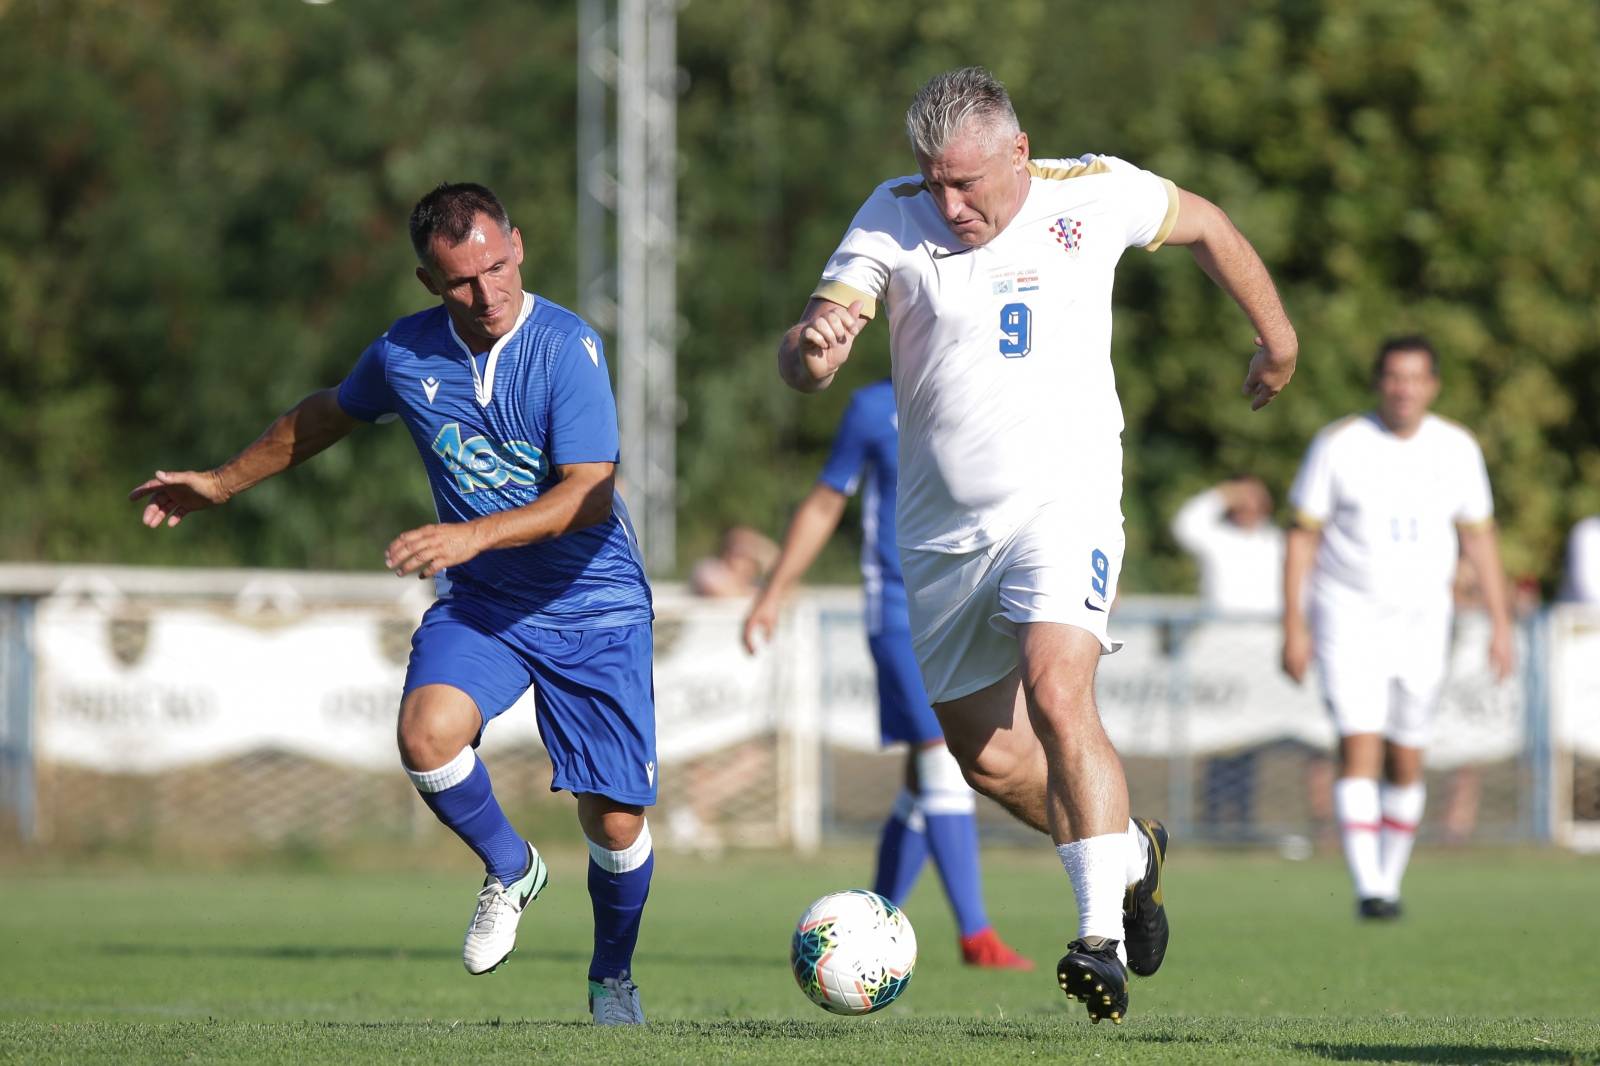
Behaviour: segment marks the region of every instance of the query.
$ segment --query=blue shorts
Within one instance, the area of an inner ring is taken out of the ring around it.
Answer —
[[[537,725],[553,766],[551,790],[599,794],[621,803],[648,806],[657,802],[657,784],[651,623],[586,630],[561,630],[492,621],[492,613],[460,598],[439,600],[428,609],[414,635],[404,692],[429,684],[445,684],[464,691],[474,700],[485,725],[534,687]]]
[[[869,636],[869,647],[875,664],[879,699],[880,734],[883,743],[904,741],[917,746],[942,739],[942,730],[930,702],[913,652],[911,634],[905,630],[892,630]]]

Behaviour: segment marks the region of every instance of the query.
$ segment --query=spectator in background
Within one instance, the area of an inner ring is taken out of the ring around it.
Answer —
[[[1188,499],[1174,517],[1171,529],[1176,542],[1195,558],[1200,570],[1199,587],[1201,601],[1209,611],[1221,615],[1277,615],[1281,608],[1284,533],[1272,521],[1274,504],[1270,491],[1257,476],[1237,475]]]
[[[1600,514],[1582,519],[1575,524],[1569,535],[1566,560],[1566,575],[1561,598],[1573,602],[1600,605]]]
[[[760,583],[776,561],[779,551],[775,542],[752,527],[738,525],[730,528],[724,533],[718,554],[698,561],[691,569],[688,584],[691,592],[700,596],[718,598],[740,598],[752,595],[760,588]]]
[[[1174,538],[1198,563],[1200,600],[1209,613],[1220,616],[1276,616],[1281,609],[1283,533],[1273,522],[1273,497],[1260,478],[1241,473],[1189,498],[1174,516],[1171,527]],[[1257,749],[1217,754],[1205,763],[1201,819],[1216,831],[1224,827],[1246,828],[1254,819]]]

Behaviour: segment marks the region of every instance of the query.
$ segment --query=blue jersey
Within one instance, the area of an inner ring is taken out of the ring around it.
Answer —
[[[369,346],[338,390],[339,405],[352,416],[369,422],[396,415],[409,429],[427,472],[440,522],[460,522],[529,504],[559,481],[557,465],[618,461],[617,415],[600,339],[580,317],[552,302],[526,294],[517,326],[486,353],[472,354],[457,336],[443,305],[403,318]],[[652,619],[650,593],[620,498],[606,521],[544,542],[486,552],[447,571],[452,596],[470,597],[493,608],[499,618],[548,628],[579,629],[632,625]]]
[[[819,478],[820,482],[848,496],[862,488],[863,541],[861,567],[867,602],[868,632],[909,629],[906,599],[895,535],[895,499],[898,469],[898,434],[892,382],[887,378],[857,390],[851,398],[834,441],[832,450]]]

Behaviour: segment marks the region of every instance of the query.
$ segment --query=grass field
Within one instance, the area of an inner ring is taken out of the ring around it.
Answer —
[[[495,975],[470,979],[460,966],[459,943],[475,891],[470,867],[405,873],[61,870],[15,865],[0,880],[0,1062],[441,1062],[765,1063],[1260,1062],[1600,1063],[1600,862],[1541,852],[1420,853],[1408,882],[1409,913],[1401,923],[1376,927],[1354,922],[1342,864],[1330,857],[1294,864],[1263,855],[1183,852],[1177,841],[1168,881],[1174,943],[1160,975],[1135,983],[1128,1023],[1094,1026],[1054,988],[1053,964],[1075,923],[1066,882],[1050,851],[987,853],[986,890],[997,927],[1040,965],[1034,974],[975,972],[957,965],[953,927],[930,870],[907,905],[922,947],[914,982],[897,1005],[865,1019],[837,1019],[810,1005],[794,985],[785,962],[791,922],[815,895],[862,882],[871,859],[863,847],[804,862],[781,856],[743,856],[712,862],[661,854],[636,968],[651,1026],[646,1031],[594,1031],[584,1004],[589,922],[581,853],[554,853],[551,885],[524,923],[519,952]]]

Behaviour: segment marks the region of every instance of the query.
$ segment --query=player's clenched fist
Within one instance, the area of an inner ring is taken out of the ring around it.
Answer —
[[[848,357],[854,340],[869,319],[861,315],[862,301],[857,300],[847,308],[830,301],[814,299],[802,321],[790,330],[780,348],[780,375],[794,388],[808,392],[824,388]]]
[[[866,322],[860,315],[861,301],[855,301],[847,309],[831,304],[804,327],[801,334],[803,355],[806,367],[816,379],[823,380],[832,376],[848,357],[854,339]]]

